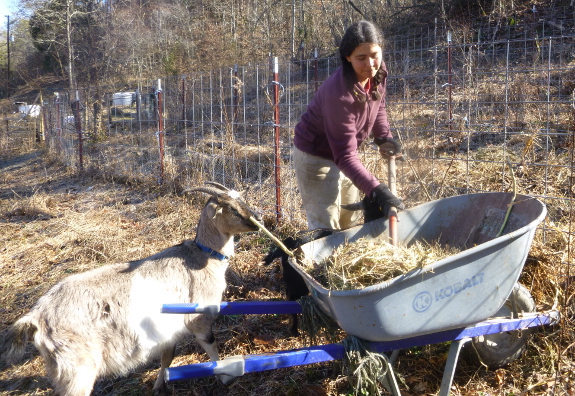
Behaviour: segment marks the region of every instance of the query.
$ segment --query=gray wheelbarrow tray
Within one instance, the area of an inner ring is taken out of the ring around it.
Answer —
[[[343,291],[326,290],[294,260],[290,258],[290,263],[303,277],[312,295],[323,309],[349,334],[370,341],[390,341],[468,326],[493,317],[505,302],[519,278],[537,227],[547,214],[545,204],[531,197],[518,194],[502,235],[497,237],[513,195],[509,193],[480,193],[446,198],[426,203],[399,213],[398,238],[400,243],[407,245],[416,241],[438,242],[442,245],[458,247],[461,252],[421,269],[417,269],[395,278],[363,289]],[[318,262],[331,255],[335,248],[363,237],[388,242],[388,222],[383,219],[367,223],[306,244],[301,247],[303,257]]]

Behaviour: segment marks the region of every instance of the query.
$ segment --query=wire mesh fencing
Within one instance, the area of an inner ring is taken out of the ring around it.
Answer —
[[[408,208],[430,200],[468,193],[494,191],[516,191],[545,201],[549,213],[540,232],[549,249],[558,253],[548,260],[559,268],[558,287],[564,291],[562,313],[570,319],[573,218],[575,123],[575,35],[573,15],[566,12],[563,18],[541,21],[534,16],[530,23],[486,26],[479,29],[460,29],[455,34],[436,26],[388,39],[383,55],[388,69],[386,105],[393,133],[402,143],[406,160],[398,163],[398,191]],[[250,203],[269,217],[306,227],[293,169],[292,148],[293,129],[320,85],[340,65],[337,56],[325,57],[311,56],[294,60],[270,58],[269,64],[243,66],[137,82],[128,85],[88,87],[74,92],[63,91],[44,96],[41,131],[48,151],[70,166],[86,172],[97,171],[117,177],[173,186],[176,191],[211,180],[239,190],[250,186]],[[0,149],[31,144],[38,138],[38,132],[19,132],[8,124],[0,138]],[[382,181],[386,180],[386,165],[371,144],[359,148],[363,164]],[[555,302],[546,300],[544,306],[552,306]]]
[[[17,151],[33,149],[37,143],[41,142],[43,133],[42,129],[43,125],[37,117],[31,118],[24,117],[17,115],[12,115],[4,118],[0,127],[0,153],[7,153]]]
[[[456,34],[436,27],[422,30],[410,36],[398,36],[388,40],[383,54],[389,73],[387,84],[387,109],[393,133],[402,141],[407,160],[398,165],[398,188],[407,205],[458,194],[485,191],[510,191],[515,179],[517,192],[544,199],[551,209],[551,221],[571,222],[574,109],[573,102],[575,55],[573,22],[567,19],[553,24],[538,23],[460,31]],[[69,165],[85,170],[96,169],[121,177],[138,178],[184,187],[210,180],[235,188],[250,187],[259,207],[271,216],[304,224],[291,158],[293,129],[319,86],[339,65],[337,57],[312,57],[290,61],[270,57],[270,64],[242,66],[139,82],[126,86],[91,87],[72,92],[60,92],[45,100],[43,115],[46,125],[46,145]],[[370,171],[385,181],[385,164],[369,144],[361,149],[362,161]]]

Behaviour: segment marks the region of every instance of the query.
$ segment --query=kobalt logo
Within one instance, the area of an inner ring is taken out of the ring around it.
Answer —
[[[450,285],[435,292],[435,301],[438,301],[442,299],[450,297],[466,289],[477,285],[483,283],[484,272],[476,275],[471,278],[466,279],[462,282],[458,282],[452,285]]]
[[[484,273],[480,273],[470,278],[467,278],[461,282],[457,282],[452,285],[449,285],[434,292],[435,301],[437,301],[454,296],[464,290],[483,283]],[[433,301],[433,297],[431,293],[425,291],[418,294],[414,299],[412,305],[413,309],[417,312],[424,312],[430,307]]]
[[[423,312],[428,309],[431,305],[432,301],[432,295],[428,292],[424,291],[424,292],[419,293],[415,298],[413,302],[413,309],[417,312]]]

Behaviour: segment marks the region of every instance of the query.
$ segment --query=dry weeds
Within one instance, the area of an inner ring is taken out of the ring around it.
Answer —
[[[193,236],[196,222],[206,197],[182,197],[154,184],[125,184],[85,174],[79,176],[36,151],[0,158],[0,336],[19,317],[26,312],[49,287],[67,275],[115,262],[139,259]],[[575,368],[572,362],[572,343],[575,339],[572,333],[569,316],[563,318],[562,327],[538,329],[525,355],[507,367],[494,372],[460,359],[452,391],[452,395],[566,395],[572,393]],[[211,377],[169,385],[172,395],[353,395],[353,386],[343,372],[342,362],[335,362],[248,374],[226,387]],[[243,354],[265,353],[302,347],[304,339],[289,337],[287,317],[280,315],[244,315],[218,318],[214,327],[216,338],[222,357]],[[254,233],[241,236],[237,242],[237,254],[232,263],[226,300],[282,300],[281,267],[278,262],[268,267],[260,265],[261,259],[271,246],[264,234]],[[549,233],[546,240],[537,235],[521,280],[531,290],[540,310],[571,305],[571,296],[564,292],[570,279],[564,264],[567,242],[561,233]],[[397,370],[403,395],[432,395],[438,393],[449,344],[438,344],[402,351],[397,362]],[[44,378],[43,364],[37,352],[31,347],[22,365],[0,368],[0,396],[53,395],[50,385]],[[102,379],[96,383],[93,395],[149,395],[160,363],[156,361],[125,377]],[[207,361],[207,356],[190,338],[179,344],[173,366]],[[274,231],[284,235],[294,231],[290,224]],[[329,343],[328,339],[320,338],[318,343]],[[559,229],[565,225],[554,224]]]

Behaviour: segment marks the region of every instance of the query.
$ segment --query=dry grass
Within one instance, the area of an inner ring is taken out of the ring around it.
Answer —
[[[408,247],[403,245],[395,246],[385,242],[364,238],[345,244],[335,249],[331,256],[319,263],[304,263],[304,269],[328,290],[349,290],[362,289],[389,280],[418,268],[423,268],[443,259],[458,253],[457,249],[448,246],[443,247],[437,243],[427,243],[423,241],[417,241]]]
[[[27,311],[48,288],[67,275],[115,262],[139,259],[193,236],[196,222],[205,197],[184,198],[153,184],[124,184],[91,176],[76,174],[36,152],[28,152],[0,158],[0,336],[19,317]],[[529,345],[528,352],[510,366],[493,372],[460,359],[452,391],[452,395],[526,395],[569,394],[575,371],[570,344],[575,340],[570,327],[570,316],[565,316],[561,327],[538,330]],[[354,395],[353,385],[343,370],[342,361],[245,375],[226,388],[212,377],[169,385],[173,395]],[[216,338],[222,357],[243,354],[265,353],[302,347],[304,339],[289,337],[287,317],[280,315],[244,315],[218,318],[214,327]],[[270,247],[269,239],[262,235],[254,233],[241,236],[237,242],[237,253],[232,264],[226,300],[260,300],[283,299],[280,263],[265,267],[259,263]],[[563,232],[549,232],[545,240],[538,234],[521,280],[531,290],[540,310],[551,308],[557,302],[561,307],[573,305],[565,283],[570,280],[563,264],[567,242]],[[432,395],[438,392],[449,345],[439,344],[402,351],[398,357],[397,370],[403,395]],[[43,364],[37,352],[31,347],[22,365],[0,368],[0,396],[53,395],[50,385],[44,378]],[[102,379],[96,383],[93,395],[149,395],[160,363],[156,361],[125,377]],[[207,361],[207,356],[190,338],[179,344],[174,366]],[[286,234],[293,231],[289,224],[274,232]],[[331,342],[321,335],[317,343]],[[556,223],[554,227],[563,231],[564,224]],[[252,202],[259,197],[247,197]]]

